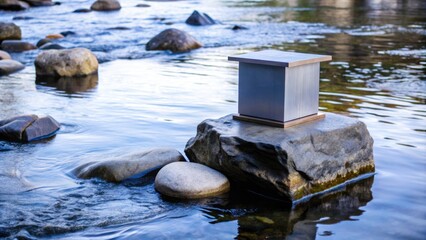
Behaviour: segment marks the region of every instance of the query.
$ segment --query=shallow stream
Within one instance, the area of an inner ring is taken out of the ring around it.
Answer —
[[[23,29],[23,40],[35,43],[48,34],[71,31],[75,33],[57,42],[66,47],[85,47],[94,51],[100,61],[99,76],[70,84],[66,82],[53,83],[36,81],[33,62],[39,51],[12,54],[13,58],[26,64],[26,69],[13,75],[0,77],[0,119],[27,113],[51,115],[63,125],[54,139],[28,144],[0,142],[0,238],[12,239],[16,237],[63,239],[234,239],[426,239],[426,16],[426,2],[422,0],[357,1],[353,0],[283,1],[150,1],[122,0],[122,10],[115,12],[72,13],[77,8],[90,8],[91,0],[68,0],[58,6],[34,8],[21,12],[0,12],[0,21],[13,21]],[[321,63],[320,110],[348,115],[364,121],[375,141],[374,148],[376,175],[327,196],[319,198],[293,209],[278,203],[237,192],[225,196],[194,201],[177,201],[162,198],[153,188],[153,175],[121,184],[112,184],[97,180],[77,180],[69,171],[85,162],[153,147],[172,147],[183,151],[187,140],[195,135],[197,124],[207,118],[217,118],[237,111],[237,63],[227,61],[227,56],[256,50],[270,48],[293,51],[333,55],[333,62]],[[204,48],[187,53],[145,52],[145,43],[160,31],[171,27],[187,31],[204,44]],[[221,23],[212,26],[196,27],[186,25],[185,20],[194,9],[205,12]],[[234,25],[245,26],[246,30],[231,30]],[[148,3],[150,7],[136,8],[137,3]],[[29,18],[12,20],[16,16]]]

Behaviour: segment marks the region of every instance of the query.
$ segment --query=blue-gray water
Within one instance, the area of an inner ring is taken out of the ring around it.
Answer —
[[[62,128],[52,140],[29,144],[0,142],[0,238],[12,239],[16,237],[64,239],[247,239],[426,239],[426,233],[426,14],[425,1],[342,1],[338,0],[300,1],[177,1],[167,2],[123,0],[121,10],[117,12],[72,13],[76,8],[89,7],[92,1],[70,0],[59,6],[35,8],[22,12],[0,12],[0,21],[10,21],[17,16],[33,17],[28,20],[13,20],[23,31],[23,39],[35,43],[46,35],[66,31],[76,32],[57,42],[67,47],[86,47],[95,52],[101,62],[98,79],[92,79],[71,85],[36,82],[33,61],[39,50],[11,55],[27,65],[25,69],[13,75],[0,77],[0,119],[24,113],[49,114],[62,123]],[[69,171],[82,163],[152,147],[173,147],[182,151],[187,140],[195,135],[196,125],[206,118],[217,118],[236,111],[237,87],[237,64],[228,61],[226,56],[266,48],[333,55],[333,61],[321,65],[320,107],[322,111],[336,112],[358,118],[366,123],[375,142],[374,151],[377,172],[375,176],[328,196],[312,201],[293,210],[274,202],[235,192],[231,195],[195,201],[174,201],[162,198],[153,188],[153,176],[122,184],[112,184],[97,180],[80,180],[73,178]],[[163,52],[145,52],[145,43],[158,32],[169,27],[184,29],[204,44],[204,48],[188,53],[174,55]],[[187,26],[184,21],[194,9],[206,12],[222,24],[204,27]],[[246,26],[248,30],[231,31],[235,24]],[[138,3],[151,4],[150,8],[135,8]],[[113,30],[117,26],[128,30]]]

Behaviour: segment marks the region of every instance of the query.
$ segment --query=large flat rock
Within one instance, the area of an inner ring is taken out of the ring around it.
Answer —
[[[185,151],[190,161],[200,163],[216,169],[226,175],[232,183],[260,193],[293,201],[308,195],[325,190],[365,173],[374,172],[373,148],[373,141],[364,123],[356,119],[334,114],[327,113],[325,119],[288,128],[283,129],[234,120],[231,115],[215,120],[206,120],[199,124],[197,130],[197,135],[188,142]]]

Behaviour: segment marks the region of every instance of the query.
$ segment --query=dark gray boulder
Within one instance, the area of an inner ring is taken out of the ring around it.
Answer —
[[[152,38],[146,45],[146,50],[150,51],[151,50],[168,50],[174,53],[185,52],[202,47],[202,44],[200,43],[193,37],[187,33],[177,29],[171,28],[163,31],[157,35]]]
[[[86,179],[95,178],[99,178],[111,182],[119,182],[129,178],[141,177],[148,173],[157,170],[170,163],[180,161],[184,161],[184,158],[180,152],[174,149],[164,148],[159,148],[147,151],[139,152],[100,161],[87,163],[73,170],[74,175],[80,178]]]
[[[190,161],[201,163],[213,168],[225,174],[232,182],[261,193],[294,201],[308,195],[323,191],[362,174],[374,172],[373,147],[373,141],[364,123],[355,119],[335,114],[327,113],[325,119],[288,128],[282,129],[234,120],[231,115],[215,120],[206,120],[198,125],[196,137],[189,140],[186,147],[185,152]]]
[[[195,26],[199,26],[212,25],[216,23],[209,15],[205,13],[201,13],[195,10],[185,22],[186,24]]]
[[[226,176],[215,170],[201,164],[188,162],[176,162],[164,166],[158,173],[155,179],[155,189],[162,194],[171,197],[187,199],[193,199],[213,196],[228,192],[230,189],[230,184]]]
[[[21,38],[21,31],[20,27],[14,24],[15,23],[10,23],[0,22],[0,42],[2,42],[4,40],[20,40]]]
[[[0,10],[17,11],[25,10],[29,8],[30,7],[28,3],[22,1],[16,0],[0,0]],[[1,33],[1,29],[0,31]]]
[[[3,120],[0,121],[0,139],[3,140],[21,142],[29,142],[47,138],[55,134],[56,131],[60,129],[60,124],[50,116],[40,117],[33,115],[26,115],[22,116],[19,116]]]
[[[98,0],[91,5],[91,10],[96,11],[113,11],[120,10],[121,8],[120,2],[116,0]]]
[[[5,60],[0,60],[0,76],[7,75],[14,73],[21,70],[25,68],[25,66],[21,63],[17,61],[9,59]]]
[[[21,52],[33,50],[38,48],[32,44],[31,43],[18,40],[6,40],[1,43],[0,48],[8,52]]]

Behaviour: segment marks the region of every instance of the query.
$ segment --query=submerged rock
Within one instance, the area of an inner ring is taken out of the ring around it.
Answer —
[[[38,49],[45,50],[50,50],[54,49],[58,50],[60,49],[64,49],[66,48],[58,44],[54,43],[49,43],[45,44]]]
[[[28,3],[22,1],[16,0],[0,0],[0,10],[4,10],[15,11],[25,10],[29,8],[30,7]],[[1,29],[0,31],[1,33]]]
[[[76,13],[87,13],[93,11],[91,9],[83,8],[79,8],[81,9],[77,9],[72,12]]]
[[[40,76],[74,77],[85,76],[97,73],[98,69],[98,62],[95,55],[89,50],[84,48],[73,48],[75,49],[57,50],[48,50],[44,51],[38,55],[34,63],[36,68],[36,74]]]
[[[197,163],[185,162],[176,162],[167,165],[160,170],[155,179],[155,189],[162,194],[171,197],[189,199],[207,197],[217,195],[228,192],[230,189],[230,184],[227,178],[219,172],[206,166]]]
[[[92,4],[91,9],[91,10],[98,11],[111,11],[120,10],[121,8],[119,1],[115,0],[98,0]]]
[[[53,0],[23,0],[28,3],[32,6],[51,6],[56,5],[51,1]]]
[[[141,177],[170,163],[180,161],[184,161],[184,158],[180,152],[174,149],[164,148],[157,149],[154,149],[147,151],[122,156],[122,157],[87,163],[74,169],[73,172],[77,177],[85,179],[98,178],[111,182],[119,182],[129,178]]]
[[[85,92],[97,87],[98,81],[98,75],[96,74],[86,76],[82,77],[59,77],[61,78],[53,77],[49,77],[43,76],[45,77],[36,76],[36,84],[38,85],[56,88],[57,90],[65,92],[67,94],[71,94]]]
[[[17,61],[9,59],[5,59],[7,60],[0,60],[0,76],[12,74],[13,73],[21,70],[25,68],[25,66],[21,63]],[[0,54],[1,56],[1,52]]]
[[[58,33],[54,34],[50,34],[45,37],[45,38],[50,39],[57,39],[64,38],[64,36],[62,34]]]
[[[147,8],[145,7],[150,7],[150,5],[148,4],[138,4],[134,7]]]
[[[146,45],[146,50],[150,51],[151,50],[169,50],[175,53],[180,52],[184,52],[188,51],[202,47],[202,44],[197,41],[197,40],[187,33],[183,31],[177,29],[171,28],[172,29],[167,29],[163,31],[151,39]]]
[[[215,22],[209,15],[205,13],[201,13],[197,11],[194,11],[188,18],[185,22],[185,23],[189,25],[200,26],[211,25],[215,24]]]
[[[15,23],[10,23],[0,22],[0,42],[2,42],[4,40],[20,40],[21,38],[21,31],[20,27],[14,24]]]
[[[240,30],[246,30],[249,28],[242,26],[238,25],[234,25],[231,29],[235,31]]]
[[[38,48],[32,44],[31,43],[18,40],[6,40],[2,42],[0,46],[1,48],[2,49],[9,52],[21,52],[33,50]]]
[[[233,182],[258,192],[272,196],[277,196],[289,200],[297,200],[307,195],[322,191],[362,174],[374,171],[373,150],[372,151],[373,142],[364,123],[358,120],[334,114],[328,113],[325,119],[284,129],[233,120],[231,115],[215,120],[207,120],[198,125],[196,137],[191,139],[187,144],[185,152],[191,161],[204,164],[222,172]]]
[[[11,57],[7,52],[0,50],[0,60],[6,60],[11,59]]]
[[[25,115],[23,116],[19,116],[3,120],[0,120],[0,139],[10,141],[24,142],[28,142],[42,139],[47,138],[53,135],[60,128],[60,124],[50,116],[43,117],[39,117],[35,115]]]
[[[33,17],[25,16],[16,16],[11,19],[13,20],[28,20],[35,19]]]
[[[39,48],[48,43],[52,42],[52,39],[45,38],[40,40],[39,40],[36,45],[38,48]]]

